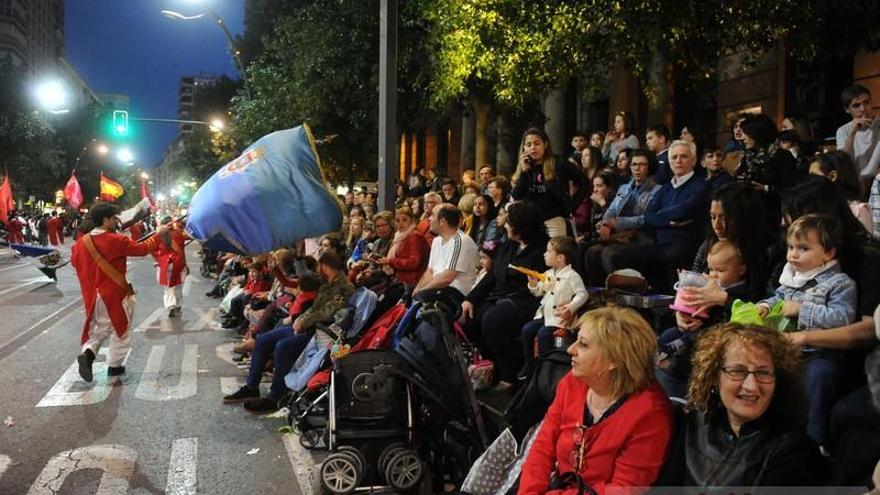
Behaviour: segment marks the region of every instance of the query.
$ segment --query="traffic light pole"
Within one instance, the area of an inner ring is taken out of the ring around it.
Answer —
[[[191,124],[195,124],[209,126],[214,125],[210,123],[211,122],[192,120],[166,119],[156,118],[141,118],[129,117],[129,121],[154,122],[176,123]]]

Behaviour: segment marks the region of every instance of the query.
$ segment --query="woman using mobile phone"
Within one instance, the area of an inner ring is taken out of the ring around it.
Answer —
[[[588,186],[584,174],[566,160],[554,157],[548,135],[542,130],[537,128],[529,128],[523,135],[517,169],[512,178],[514,186],[511,194],[514,200],[535,202],[540,207],[547,233],[550,237],[565,236],[567,231],[565,218],[570,215],[571,205],[571,198],[569,194],[569,181],[577,182],[579,191]]]

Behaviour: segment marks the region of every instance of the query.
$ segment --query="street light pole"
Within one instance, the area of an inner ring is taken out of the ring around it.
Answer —
[[[250,99],[251,95],[250,88],[246,71],[240,57],[240,51],[237,47],[234,39],[225,22],[214,9],[209,7],[205,10],[214,20],[222,30],[228,41],[231,52],[243,82],[246,96]],[[168,18],[174,20],[193,20],[202,18],[204,13],[191,16],[186,16],[178,12],[167,10],[162,10],[161,13]]]
[[[394,211],[396,190],[394,181],[399,174],[399,148],[397,144],[396,104],[397,82],[397,8],[398,0],[380,0],[380,27],[379,136],[378,174],[379,184],[378,207],[382,210]]]

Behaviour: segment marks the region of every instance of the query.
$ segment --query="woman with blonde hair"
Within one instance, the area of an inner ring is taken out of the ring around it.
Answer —
[[[559,382],[554,400],[543,420],[541,428],[523,467],[519,490],[520,494],[568,493],[605,493],[617,488],[650,486],[655,480],[664,462],[672,431],[672,410],[664,393],[653,377],[656,338],[650,325],[631,308],[609,307],[587,312],[581,320],[577,340],[567,350],[572,357],[572,371]]]
[[[692,360],[693,369],[688,388],[687,412],[682,422],[659,484],[674,486],[798,486],[820,484],[823,471],[816,447],[805,434],[805,408],[801,400],[800,353],[783,334],[765,327],[727,323],[713,328],[699,338]]]
[[[544,222],[549,237],[566,236],[566,218],[570,215],[571,201],[569,194],[569,181],[577,182],[579,190],[587,186],[585,177],[577,168],[566,160],[554,157],[548,135],[543,130],[536,128],[528,128],[523,135],[518,165],[512,179],[513,184],[512,197],[516,200],[532,201],[538,204],[544,214]]]

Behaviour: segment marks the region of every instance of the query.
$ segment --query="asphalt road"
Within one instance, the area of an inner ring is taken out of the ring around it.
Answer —
[[[29,262],[13,259],[5,247],[0,253],[0,423],[0,495],[85,494],[309,494],[314,463],[293,436],[278,433],[278,428],[287,425],[284,419],[251,415],[238,405],[223,405],[221,397],[237,388],[247,372],[232,365],[230,349],[235,339],[231,332],[219,329],[216,301],[203,296],[213,283],[198,275],[199,259],[193,245],[187,250],[191,274],[184,285],[183,316],[169,320],[162,309],[162,288],[157,285],[152,258],[129,259],[129,278],[138,291],[133,326],[133,347],[126,361],[127,373],[122,379],[107,379],[102,353],[94,366],[96,381],[90,385],[80,379],[75,366],[84,315],[76,275],[70,266],[58,270],[58,284],[51,283]]]

